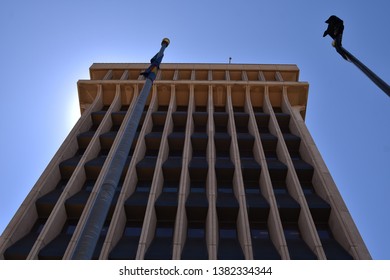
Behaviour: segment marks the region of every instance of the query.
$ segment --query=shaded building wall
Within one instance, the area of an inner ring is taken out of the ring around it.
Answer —
[[[295,65],[191,64],[168,64],[162,65],[144,110],[125,168],[94,254],[94,259],[371,259],[370,255],[304,123],[308,92],[308,83],[298,81],[299,71]],[[91,80],[80,80],[78,84],[81,117],[25,200],[4,232],[0,245],[0,259],[70,259],[86,217],[86,211],[93,203],[123,131],[122,122],[128,117],[144,82],[139,74],[147,64],[95,64],[90,67]]]

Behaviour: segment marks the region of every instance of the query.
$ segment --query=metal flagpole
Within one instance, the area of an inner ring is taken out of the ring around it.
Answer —
[[[71,258],[75,260],[87,260],[92,258],[93,254],[106,218],[117,187],[131,147],[146,101],[156,76],[166,48],[170,42],[168,38],[163,38],[160,51],[151,59],[151,64],[146,71],[141,73],[146,79],[145,83],[139,95],[135,105],[125,126],[124,132],[117,149],[113,155],[113,159],[104,178],[102,185],[90,210],[76,246]]]
[[[331,43],[336,49],[336,50],[343,58],[352,63],[357,67],[383,91],[390,97],[390,86],[385,82],[366,66],[342,46],[342,38],[344,27],[342,20],[336,16],[332,15],[324,22],[328,23],[328,29],[324,32],[323,37],[327,35],[331,36],[335,40]]]

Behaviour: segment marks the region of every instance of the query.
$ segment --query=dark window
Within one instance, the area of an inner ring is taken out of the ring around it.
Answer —
[[[234,229],[220,229],[219,232],[219,237],[222,238],[235,239],[237,236],[236,230]]]
[[[168,107],[170,106],[167,105],[159,105],[158,110],[159,111],[168,111]]]
[[[252,238],[255,239],[267,239],[269,238],[269,234],[268,230],[264,229],[252,229],[251,232]]]
[[[322,244],[323,249],[328,260],[352,260],[353,258],[337,241],[333,236],[328,224],[324,223],[320,223],[322,224],[316,224],[317,231]]]
[[[4,259],[9,260],[25,260],[30,252],[38,236],[42,230],[46,222],[46,219],[38,219],[35,223],[30,232],[26,235],[17,241],[4,251]]]
[[[235,223],[224,223],[220,225],[219,234],[219,238],[217,254],[217,259],[222,260],[239,260],[246,259],[243,252],[239,241],[237,237],[237,232]]]
[[[215,106],[214,108],[214,112],[225,112],[225,107],[219,106]]]
[[[284,233],[288,248],[290,256],[291,259],[296,260],[308,260],[317,259],[317,257],[311,250],[302,238],[298,227],[297,224],[288,224],[283,226],[284,228]]]
[[[183,111],[183,112],[188,110],[188,107],[186,106],[177,106],[176,111]]]
[[[182,250],[181,259],[208,259],[208,251],[205,236],[205,229],[204,231],[205,226],[204,222],[189,222],[187,232],[187,236]]]
[[[195,109],[195,111],[200,112],[206,112],[207,111],[207,107],[205,106],[196,106]]]
[[[187,235],[190,238],[204,238],[205,232],[203,228],[188,228]]]
[[[139,227],[126,227],[124,231],[124,236],[129,237],[139,237],[141,234],[142,229]]]
[[[107,259],[118,260],[131,259],[135,259],[137,254],[139,239],[141,232],[142,228],[143,216],[137,218],[141,219],[137,222],[133,221],[128,221],[124,230],[123,235],[116,245],[110,253]]]
[[[173,222],[157,222],[155,233],[155,235],[150,245],[145,254],[144,258],[147,260],[155,260],[172,259],[173,245],[173,226],[174,226]]]
[[[62,259],[77,225],[78,220],[68,220],[63,227],[63,228],[60,234],[44,247],[41,249],[38,255],[39,259],[50,260],[58,260]]]
[[[266,223],[250,223],[253,254],[254,259],[280,259],[280,256],[270,238],[269,232]]]
[[[67,235],[73,235],[73,234],[75,230],[77,225],[73,224],[69,224],[66,228],[65,233]]]

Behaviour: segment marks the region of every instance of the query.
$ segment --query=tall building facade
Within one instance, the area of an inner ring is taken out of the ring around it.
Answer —
[[[299,81],[299,69],[294,65],[202,64],[174,64],[164,63],[159,71],[149,96],[133,143],[115,195],[93,255],[95,259],[371,259],[370,255],[304,122],[308,95],[308,83]],[[145,64],[98,64],[90,66],[90,80],[80,80],[77,84],[82,115],[19,209],[0,239],[0,259],[69,259],[72,255],[86,219],[86,214],[93,204],[123,133],[124,127],[145,80],[139,74],[149,66]]]

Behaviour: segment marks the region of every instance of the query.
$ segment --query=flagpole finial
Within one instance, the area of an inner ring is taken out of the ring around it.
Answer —
[[[167,47],[170,43],[170,40],[168,38],[164,38],[161,43],[161,45],[166,44]]]

